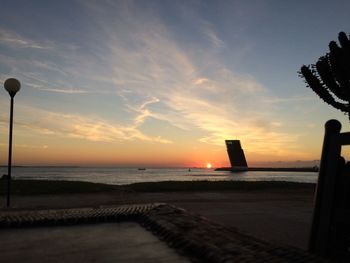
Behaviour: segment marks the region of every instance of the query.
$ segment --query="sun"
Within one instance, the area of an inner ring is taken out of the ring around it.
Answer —
[[[212,168],[212,164],[211,163],[207,163],[206,166],[207,170],[208,169]]]

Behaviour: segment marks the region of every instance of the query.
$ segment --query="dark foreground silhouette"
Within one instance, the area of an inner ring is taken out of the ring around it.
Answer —
[[[305,81],[308,85],[323,101],[337,109],[349,115],[350,110],[349,106],[350,98],[350,41],[344,32],[340,32],[338,37],[340,46],[334,41],[329,42],[329,52],[319,58],[316,63],[308,66],[302,66],[300,72],[300,76],[305,79]]]

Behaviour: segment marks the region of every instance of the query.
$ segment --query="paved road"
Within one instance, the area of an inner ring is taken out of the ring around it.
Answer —
[[[99,262],[143,262],[186,263],[190,261],[179,255],[156,237],[136,223],[104,223],[104,224],[72,226],[48,227],[16,229],[6,229],[0,231],[0,248],[1,262],[14,263],[27,262],[25,263],[44,262],[55,262],[75,263],[82,262],[86,263]]]
[[[189,211],[200,214],[211,220],[222,224],[228,227],[234,227],[245,233],[270,241],[281,244],[285,244],[295,246],[306,249],[311,225],[311,220],[313,208],[313,192],[309,190],[296,189],[294,190],[252,191],[206,192],[194,192],[142,193],[134,193],[114,192],[108,193],[86,194],[54,195],[32,196],[13,196],[13,204],[17,209],[24,208],[61,208],[91,206],[109,206],[125,204],[164,202],[180,207],[184,208]],[[4,205],[5,199],[0,196],[0,203]]]

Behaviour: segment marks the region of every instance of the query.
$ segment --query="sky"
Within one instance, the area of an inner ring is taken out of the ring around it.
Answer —
[[[13,163],[17,165],[90,165],[164,167],[193,166],[204,167],[208,162],[217,167],[229,165],[224,139],[240,139],[250,166],[311,163],[320,158],[325,121],[332,118],[340,120],[345,130],[350,127],[347,116],[325,104],[309,89],[297,73],[303,64],[312,64],[328,51],[328,42],[337,39],[339,31],[350,32],[350,1],[267,1],[228,1],[173,0],[145,1],[83,0],[39,1],[1,0],[0,19],[0,83],[13,76],[21,82],[21,89],[15,97]],[[8,147],[9,95],[2,87],[0,93],[0,164],[6,164]]]

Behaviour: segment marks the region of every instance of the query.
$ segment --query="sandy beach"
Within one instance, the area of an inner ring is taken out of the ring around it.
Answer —
[[[12,198],[12,206],[14,210],[31,209],[43,209],[62,208],[85,207],[116,206],[124,204],[135,204],[159,202],[171,204],[185,209],[190,212],[199,214],[207,218],[212,221],[219,223],[227,227],[235,228],[242,232],[274,243],[290,245],[306,249],[310,230],[313,205],[313,189],[302,187],[298,189],[287,189],[243,190],[222,191],[178,192],[151,192],[153,193],[122,191],[117,190],[97,193],[65,194],[49,195],[14,195]],[[5,199],[2,195],[0,199],[1,204],[5,204]],[[2,207],[2,213],[6,213],[6,209]]]

